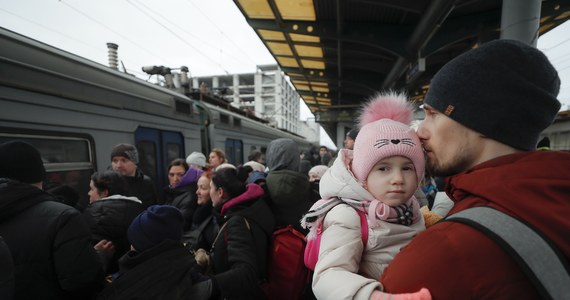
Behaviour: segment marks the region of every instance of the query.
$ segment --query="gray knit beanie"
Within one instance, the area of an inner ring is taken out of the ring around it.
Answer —
[[[139,164],[139,155],[137,150],[136,147],[130,144],[125,143],[121,143],[114,146],[111,152],[111,159],[112,161],[114,157],[119,156],[126,158],[130,160],[135,164]]]
[[[456,57],[441,68],[433,78],[424,102],[463,125],[492,139],[521,150],[533,150],[536,146],[539,134],[552,123],[560,108],[560,103],[557,99],[560,86],[560,80],[557,72],[544,54],[535,48],[517,41],[509,40],[494,40]]]

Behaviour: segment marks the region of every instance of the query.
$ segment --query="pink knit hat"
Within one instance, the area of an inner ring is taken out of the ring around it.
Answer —
[[[391,156],[401,156],[409,158],[414,165],[416,172],[419,184],[423,178],[425,163],[424,155],[420,141],[415,131],[409,127],[413,117],[413,108],[407,100],[405,95],[391,92],[386,94],[380,93],[373,97],[363,108],[360,118],[360,131],[354,145],[354,157],[352,163],[351,169],[354,175],[361,183],[365,182],[372,168],[378,161]]]

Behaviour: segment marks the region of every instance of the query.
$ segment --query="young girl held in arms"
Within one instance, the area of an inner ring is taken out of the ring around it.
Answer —
[[[416,234],[425,229],[424,220],[420,212],[419,205],[414,195],[423,176],[425,163],[421,144],[414,130],[409,127],[413,113],[413,109],[404,96],[392,93],[378,95],[364,106],[360,119],[360,131],[354,146],[354,150],[342,149],[333,165],[320,180],[320,193],[323,199],[317,202],[303,218],[301,222],[304,227],[310,228],[309,240],[316,237],[318,229],[321,236],[318,257],[314,272],[312,285],[315,296],[319,299],[384,299],[388,296],[393,297],[388,299],[431,299],[429,291],[423,288],[416,293],[391,295],[382,292],[382,285],[378,280],[385,269],[402,247],[406,246]],[[368,239],[362,238],[360,213],[366,215],[366,222],[368,226]]]

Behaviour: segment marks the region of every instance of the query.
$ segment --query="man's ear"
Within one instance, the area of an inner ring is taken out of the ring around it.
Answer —
[[[226,193],[224,189],[223,188],[219,188],[217,189],[216,190],[216,191],[218,194],[220,198],[220,199],[224,199],[224,197]]]

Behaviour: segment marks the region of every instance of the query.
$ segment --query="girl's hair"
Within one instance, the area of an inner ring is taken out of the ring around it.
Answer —
[[[218,148],[214,148],[210,151],[215,153],[221,160],[221,164],[227,162],[226,157],[224,151]]]
[[[113,171],[105,171],[101,173],[96,172],[90,177],[94,185],[100,192],[107,190],[109,196],[114,195],[127,195],[129,192],[129,188],[128,184],[124,178],[119,174]]]
[[[245,182],[249,173],[242,167],[240,165],[237,170],[232,168],[224,168],[214,172],[212,175],[211,179],[214,184],[217,188],[221,188],[225,190],[228,195],[230,199],[234,198],[242,194],[246,191],[246,184]]]
[[[167,171],[171,171],[169,170],[174,166],[182,166],[186,172],[190,168],[185,159],[179,158],[178,159],[174,159],[168,166],[168,167]]]

